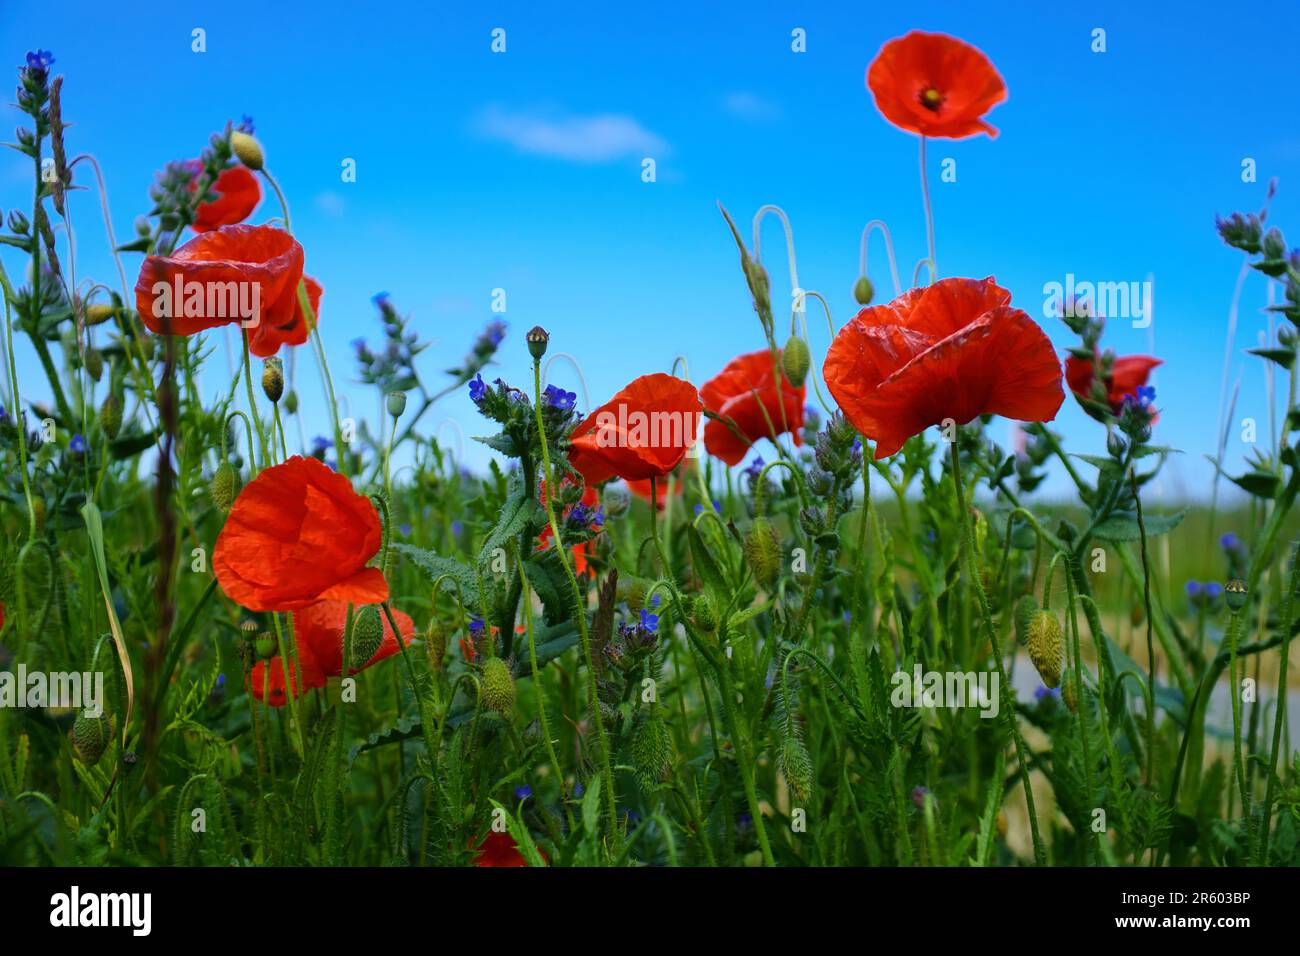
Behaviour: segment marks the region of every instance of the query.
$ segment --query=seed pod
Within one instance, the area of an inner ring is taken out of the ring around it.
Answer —
[[[100,760],[107,746],[111,732],[110,723],[106,716],[92,717],[79,714],[74,723],[71,734],[72,745],[79,760],[88,767],[93,766]]]
[[[647,790],[668,780],[675,757],[675,750],[668,726],[657,714],[644,719],[636,730],[631,743],[632,760],[642,787]]]
[[[539,325],[534,327],[526,333],[526,340],[530,354],[534,359],[541,359],[546,353],[549,342],[549,333]]]
[[[1055,614],[1048,610],[1042,610],[1033,615],[1028,629],[1027,648],[1032,661],[1046,686],[1050,688],[1056,688],[1060,682],[1064,653],[1061,624]]]
[[[801,338],[791,335],[781,353],[782,367],[785,377],[790,384],[796,388],[801,387],[804,383],[808,374],[811,363],[811,358],[808,346]]]
[[[258,659],[263,660],[269,660],[275,656],[277,652],[277,645],[275,637],[268,632],[260,632],[255,639],[255,652]]]
[[[861,305],[865,306],[870,304],[874,295],[874,289],[873,285],[868,277],[864,275],[859,278],[855,284],[853,292],[855,300]]]
[[[777,578],[780,568],[781,551],[779,538],[775,528],[765,516],[757,516],[744,542],[745,558],[759,583],[766,586],[772,584]]]
[[[512,717],[515,699],[515,690],[514,679],[506,662],[500,658],[494,656],[485,661],[482,672],[481,695],[482,703],[508,720]]]
[[[1062,701],[1072,713],[1078,714],[1078,702],[1073,679],[1064,681],[1061,688],[1061,697]]]
[[[279,402],[284,390],[284,384],[283,365],[281,360],[277,358],[267,358],[264,364],[262,379],[263,390],[267,397],[273,404]]]
[[[387,394],[386,399],[386,408],[390,416],[395,419],[400,418],[404,411],[407,403],[407,398],[405,392],[399,391],[394,391]]]
[[[223,461],[214,474],[210,487],[210,492],[213,503],[221,512],[229,512],[235,498],[237,478],[233,464]]]
[[[292,415],[297,413],[299,401],[295,390],[290,389],[284,397],[284,408],[287,414]]]
[[[1025,594],[1015,604],[1013,614],[1016,638],[1018,643],[1022,646],[1027,644],[1031,622],[1038,609],[1037,603],[1032,594]]]
[[[115,392],[110,391],[101,406],[99,413],[99,420],[102,429],[110,441],[116,438],[119,433],[122,422],[123,409],[121,400]]]
[[[230,136],[230,144],[233,151],[242,164],[254,171],[259,171],[263,168],[265,159],[261,145],[254,137],[239,130],[233,130]]]
[[[813,769],[810,755],[803,741],[794,734],[787,734],[779,754],[780,768],[795,801],[801,804],[808,801],[811,795],[813,782]]]
[[[1249,598],[1248,588],[1244,581],[1236,578],[1226,583],[1224,590],[1225,602],[1230,611],[1234,612],[1242,610],[1247,605]]]

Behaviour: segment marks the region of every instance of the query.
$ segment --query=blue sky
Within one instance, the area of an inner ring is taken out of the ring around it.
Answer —
[[[553,348],[577,355],[595,404],[636,375],[669,367],[680,352],[698,383],[762,340],[717,199],[744,225],[762,203],[780,203],[792,219],[802,285],[827,295],[838,326],[852,316],[861,227],[875,217],[890,224],[905,281],[925,244],[915,139],[877,114],[862,77],[882,43],[913,28],[949,32],[981,47],[1006,79],[1010,98],[988,115],[1002,135],[930,143],[930,171],[941,273],[996,278],[1064,349],[1071,337],[1060,323],[1042,319],[1045,282],[1155,280],[1156,320],[1147,331],[1113,320],[1106,341],[1120,353],[1153,351],[1167,361],[1157,374],[1160,439],[1187,452],[1165,472],[1165,494],[1205,494],[1218,412],[1227,312],[1242,258],[1216,239],[1213,215],[1260,206],[1270,176],[1281,182],[1271,218],[1285,229],[1300,213],[1300,134],[1287,109],[1300,75],[1292,44],[1300,22],[1294,5],[1278,5],[1270,26],[1221,4],[1090,3],[1076,10],[1025,4],[659,4],[618,11],[580,2],[545,11],[532,4],[337,3],[236,5],[65,2],[56,19],[43,6],[0,0],[0,48],[15,67],[31,47],[55,52],[74,152],[92,151],[105,168],[117,233],[129,236],[155,171],[170,159],[192,156],[225,121],[249,113],[289,199],[309,269],[326,287],[321,324],[336,381],[358,411],[373,415],[377,400],[355,381],[349,341],[379,334],[370,296],[384,289],[433,344],[422,363],[434,385],[491,318],[492,289],[505,288],[510,329],[501,375],[521,381],[528,371],[522,333],[538,322],[551,331]],[[1266,283],[1255,275],[1247,281],[1229,379],[1242,388],[1236,418],[1255,416],[1267,441],[1267,394],[1261,361],[1242,355],[1265,326]],[[116,285],[93,193],[74,198],[80,271]],[[16,154],[0,157],[0,209],[30,206],[30,167]],[[1056,423],[1074,451],[1097,452],[1104,436],[1068,399]],[[777,221],[766,221],[762,244],[775,291],[790,288]],[[309,354],[299,362],[309,433],[326,429]],[[456,395],[433,413],[480,432],[469,400]],[[882,296],[891,290],[882,250],[873,238],[871,275]],[[20,375],[29,394],[39,394],[40,367],[20,350]],[[829,344],[825,321],[810,311],[814,356]],[[1228,448],[1235,472],[1248,449],[1234,434]],[[938,181],[942,159],[956,159],[957,182]],[[1258,183],[1241,182],[1243,158],[1256,160]],[[490,52],[493,28],[506,30],[506,53]],[[207,53],[191,52],[192,29],[205,29]],[[792,29],[806,30],[807,52],[791,52]],[[657,182],[642,182],[643,157],[656,159]],[[1106,30],[1106,53],[1090,51],[1094,27]],[[357,182],[341,182],[343,159],[356,160]],[[256,221],[279,213],[264,199]],[[221,353],[211,386],[227,375]],[[132,283],[140,257],[127,257]]]

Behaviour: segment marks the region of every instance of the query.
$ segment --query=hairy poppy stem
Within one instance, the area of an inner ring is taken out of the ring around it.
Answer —
[[[973,534],[960,465],[958,442],[954,440],[950,444],[952,471],[957,500],[958,520],[961,529],[960,542],[961,555],[973,588],[998,671],[1001,687],[1012,696],[1012,706],[1001,708],[1016,751],[1019,775],[1025,795],[1030,824],[1036,864],[1046,865],[1046,853],[1040,835],[1032,788],[1029,778],[1029,768],[1025,745],[1016,722],[1015,695],[1008,682],[1000,641],[990,613],[985,593],[975,565]]]
[[[935,247],[935,237],[933,217],[929,190],[926,157],[926,146],[927,138],[922,134],[920,138],[919,157],[920,175],[926,224],[928,255],[932,281],[938,279],[937,261]]]

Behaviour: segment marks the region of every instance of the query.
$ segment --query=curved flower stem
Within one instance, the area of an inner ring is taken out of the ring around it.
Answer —
[[[870,233],[873,228],[878,229],[883,237],[892,281],[894,289],[894,297],[901,295],[902,291],[892,239],[888,226],[883,220],[875,219],[867,223],[863,230],[860,245],[860,267],[859,272],[861,276],[868,276],[868,242]]]
[[[269,456],[264,428],[258,414],[252,382],[249,355],[249,340],[247,328],[241,327],[241,332],[243,344],[243,368],[249,406],[249,413],[257,432],[262,459],[263,467],[269,467],[271,460]]]
[[[832,342],[836,333],[829,305],[822,294],[812,290],[800,294],[796,301],[800,306],[807,297],[812,297],[818,300],[824,309]],[[820,387],[815,362],[809,368],[814,390],[819,402],[828,415],[834,414],[834,410],[830,406],[823,395]],[[810,341],[808,325],[803,309],[796,307],[792,312],[791,329],[793,335],[796,327],[796,322],[802,326],[803,335],[805,343]]]
[[[952,470],[958,506],[958,521],[961,527],[961,554],[976,597],[982,619],[992,648],[1002,687],[1012,695],[1012,706],[1002,708],[1017,756],[1018,769],[1026,799],[1036,864],[1046,865],[1046,854],[1040,835],[1034,799],[1029,778],[1027,749],[1017,725],[1014,691],[1009,686],[1002,653],[1001,644],[992,620],[986,596],[974,560],[973,533],[960,466],[960,459],[956,441],[950,443]]]
[[[935,235],[933,217],[929,190],[926,157],[926,136],[920,136],[919,156],[920,176],[923,198],[926,224],[928,256],[930,263],[932,279],[937,279],[937,261],[935,247]]]
[[[797,271],[797,262],[791,226],[787,214],[780,206],[773,204],[763,205],[756,213],[753,222],[753,234],[754,258],[755,262],[761,262],[761,222],[764,216],[770,213],[778,217],[783,227],[787,248],[788,261],[792,291],[797,291],[799,287]]]
[[[602,789],[607,811],[606,834],[612,853],[617,853],[619,840],[617,821],[617,811],[611,757],[596,688],[596,671],[594,665],[582,591],[569,561],[553,506],[555,493],[547,494],[544,504],[558,557],[573,592],[576,625],[579,632],[588,673],[588,701],[597,738],[603,781]],[[554,476],[542,413],[540,359],[534,359],[534,409],[548,489],[555,489]]]

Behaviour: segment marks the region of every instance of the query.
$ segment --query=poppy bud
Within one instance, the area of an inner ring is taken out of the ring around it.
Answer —
[[[386,407],[389,414],[392,418],[396,419],[400,418],[404,411],[406,406],[407,400],[405,392],[399,391],[389,392],[386,398]]]
[[[630,505],[630,497],[624,488],[619,487],[606,490],[603,496],[604,513],[610,517],[618,517],[625,513]]]
[[[233,151],[243,165],[254,171],[261,171],[264,165],[264,155],[261,145],[253,136],[238,130],[233,130],[230,136],[230,144]]]
[[[1016,603],[1013,610],[1015,632],[1017,641],[1022,646],[1027,643],[1031,622],[1038,609],[1037,602],[1031,594],[1025,594]]]
[[[240,623],[241,634],[247,642],[255,640],[258,627],[257,621],[251,619],[246,619]]]
[[[110,391],[103,402],[99,411],[99,419],[101,427],[110,441],[116,438],[120,430],[123,412],[121,400],[115,392]]]
[[[755,519],[744,543],[745,557],[759,584],[769,585],[775,581],[780,569],[780,540],[775,528],[766,517],[760,516]]]
[[[79,760],[88,767],[93,766],[99,761],[107,746],[110,735],[110,726],[108,718],[102,715],[98,717],[90,717],[80,714],[75,720],[72,730],[72,745]]]
[[[383,626],[378,605],[367,605],[361,609],[354,622],[352,638],[352,669],[357,670],[365,666],[377,652],[383,640]]]
[[[707,594],[699,594],[692,603],[691,612],[692,622],[696,628],[710,635],[716,631],[720,623],[718,613],[713,601]]]
[[[791,335],[782,351],[782,367],[787,381],[796,388],[801,387],[806,379],[811,363],[811,358],[807,344],[797,336]]]
[[[104,361],[102,353],[97,349],[90,347],[86,349],[84,366],[87,372],[93,381],[97,383],[101,380],[104,369]]]
[[[448,633],[445,626],[431,622],[426,640],[426,651],[430,666],[433,671],[438,671],[442,669],[447,647]]]
[[[765,267],[759,262],[745,255],[741,261],[756,308],[761,315],[770,311],[770,282]]]
[[[257,658],[261,660],[269,660],[275,656],[277,650],[276,641],[273,635],[268,632],[262,632],[257,635],[254,645]]]
[[[675,750],[668,725],[656,714],[644,720],[637,729],[631,743],[632,760],[639,780],[643,788],[648,790],[659,784],[666,782],[671,773]]]
[[[1230,610],[1234,612],[1242,610],[1247,605],[1249,593],[1246,583],[1239,579],[1233,579],[1224,586],[1225,603]]]
[[[93,326],[101,324],[107,321],[113,317],[115,313],[115,309],[111,304],[103,303],[95,303],[86,307],[84,311],[84,317],[86,325]]]
[[[284,397],[284,408],[287,414],[292,415],[296,414],[298,409],[298,398],[295,390],[290,389]]]
[[[549,342],[549,334],[539,325],[534,327],[526,333],[526,339],[529,351],[533,358],[539,360],[545,355]]]
[[[810,755],[803,741],[793,734],[788,734],[779,753],[780,768],[795,801],[801,804],[807,802],[811,795],[813,779],[813,769]]]
[[[221,512],[229,512],[234,500],[236,491],[236,473],[234,467],[228,462],[223,462],[216,471],[211,482],[210,492],[213,503]]]
[[[862,306],[869,305],[874,296],[874,288],[869,278],[864,275],[859,278],[855,284],[853,292],[855,300]]]
[[[262,378],[262,384],[263,390],[267,397],[273,404],[278,403],[283,394],[284,386],[283,364],[279,358],[269,358],[265,360]]]
[[[1062,686],[1061,691],[1061,699],[1071,713],[1078,714],[1078,701],[1073,680],[1066,680]]]
[[[1056,688],[1060,683],[1064,653],[1061,624],[1055,614],[1048,610],[1042,610],[1033,615],[1028,628],[1027,643],[1028,652],[1045,685],[1050,688]]]
[[[484,705],[508,720],[513,714],[515,695],[514,679],[506,662],[500,658],[495,656],[488,659],[483,665],[481,689],[481,700]]]
[[[620,598],[625,601],[629,609],[635,612],[640,610],[644,605],[648,591],[647,584],[644,579],[633,577],[622,578],[618,583],[618,593]]]

